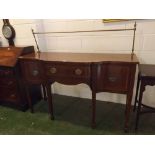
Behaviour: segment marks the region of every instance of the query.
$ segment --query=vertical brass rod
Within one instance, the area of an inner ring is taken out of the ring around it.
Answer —
[[[39,47],[36,39],[35,34],[33,29],[31,29],[32,31],[33,36],[37,47],[37,52],[40,53]]]
[[[132,51],[131,55],[133,58],[134,52],[135,40],[135,35],[136,27],[136,23],[135,21],[134,28],[133,41],[132,47]]]

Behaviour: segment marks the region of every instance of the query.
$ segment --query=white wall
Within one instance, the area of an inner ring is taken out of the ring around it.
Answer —
[[[13,26],[16,32],[16,36],[15,43],[16,46],[21,46],[34,45],[37,51],[36,46],[32,33],[31,29],[33,29],[35,31],[43,31],[42,20],[29,19],[25,20],[19,19],[11,19],[9,20],[10,22]],[[39,45],[41,44],[40,48],[42,49],[40,50],[46,50],[46,45],[45,41],[44,36],[37,38]],[[7,40],[3,37],[2,32],[1,30],[0,35],[1,37],[2,35],[2,41],[3,39],[2,45],[4,46],[8,46],[8,44]],[[1,19],[0,22],[1,28],[3,24],[3,22]]]
[[[133,31],[124,31],[122,32],[98,32],[70,34],[56,34],[38,35],[37,38],[41,51],[58,52],[85,52],[108,53],[130,53],[132,48],[132,43]],[[86,30],[108,29],[117,28],[133,28],[134,21],[130,21],[118,23],[103,23],[101,19],[97,19],[73,20],[54,20],[46,19],[42,20],[40,19],[36,20],[30,19],[17,19],[10,19],[10,23],[15,27],[16,33],[15,46],[35,45],[35,43],[31,31],[31,27],[36,31],[43,32],[47,31],[51,32],[58,31],[63,31]],[[155,20],[138,20],[137,23],[136,37],[135,46],[135,51],[141,63],[148,63],[155,64]],[[81,84],[77,86],[66,86],[56,83],[53,87],[55,93],[74,96],[86,98],[91,98],[91,92],[88,86],[84,84]],[[108,93],[97,93],[97,99],[107,101],[111,101],[121,103],[125,103],[126,98],[125,95],[112,94]],[[144,100],[149,104],[153,104],[155,91],[155,87],[147,87],[147,90],[149,90],[149,94],[147,91],[144,94]],[[2,45],[7,46],[8,44],[6,40],[0,32],[0,36],[2,37]],[[2,27],[3,22],[0,19],[0,26]]]

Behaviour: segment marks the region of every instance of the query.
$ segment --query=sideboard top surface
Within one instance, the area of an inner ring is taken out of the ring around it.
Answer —
[[[18,57],[24,59],[33,59],[47,61],[65,62],[88,62],[86,63],[95,62],[120,62],[133,63],[137,63],[139,62],[137,56],[134,54],[132,57],[131,54],[123,54],[105,53],[75,53],[57,52],[42,52],[40,53],[35,53],[29,54],[22,56]]]

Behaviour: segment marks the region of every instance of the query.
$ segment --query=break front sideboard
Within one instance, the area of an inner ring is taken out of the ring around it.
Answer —
[[[0,105],[8,106],[11,107],[16,108],[23,111],[27,109],[28,107],[28,103],[26,95],[25,86],[21,78],[21,73],[19,65],[18,58],[19,56],[34,52],[34,48],[33,46],[21,47],[15,47],[12,46],[8,47],[0,47]],[[36,86],[32,86],[30,89],[30,93],[32,97],[32,99],[34,103],[41,99],[41,92],[40,87]]]
[[[33,53],[22,56],[20,56],[20,64],[22,73],[22,77],[26,84],[42,84],[46,87],[49,105],[49,110],[53,118],[53,110],[51,90],[51,86],[54,82],[58,82],[63,84],[72,85],[83,83],[87,84],[90,88],[92,92],[92,108],[91,125],[94,129],[96,123],[95,119],[96,105],[96,93],[101,92],[108,92],[115,93],[126,94],[125,122],[124,128],[126,132],[129,128],[129,122],[131,106],[131,102],[133,93],[133,89],[135,76],[136,66],[138,64],[138,60],[135,54],[107,54],[85,53],[65,53],[43,52],[39,53]]]

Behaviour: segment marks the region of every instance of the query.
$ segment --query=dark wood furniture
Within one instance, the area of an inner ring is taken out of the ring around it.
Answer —
[[[23,47],[13,47],[9,46],[11,47],[0,47],[0,104],[3,105],[13,107],[22,110],[26,110],[28,107],[28,103],[26,95],[25,86],[25,85],[22,80],[21,77],[19,66],[18,59],[19,56],[34,52],[34,50],[33,46]],[[36,87],[31,87],[30,92],[32,99],[34,103],[39,99],[41,98],[41,93],[40,88],[35,86]]]
[[[44,52],[40,53],[35,53],[26,55],[20,57],[20,63],[22,71],[22,75],[25,81],[30,84],[36,84],[41,83],[46,86],[47,90],[49,104],[52,108],[52,101],[51,90],[50,86],[56,81],[60,83],[70,85],[74,85],[84,83],[88,85],[92,91],[92,119],[91,123],[92,127],[95,127],[95,120],[96,98],[96,93],[101,92],[109,92],[116,93],[127,94],[126,106],[125,115],[125,129],[127,132],[129,125],[130,112],[131,106],[131,102],[133,90],[134,81],[135,77],[136,65],[138,62],[136,55],[126,54],[106,54],[84,53],[63,53]],[[53,113],[52,110],[51,108],[51,113]]]
[[[136,110],[137,102],[138,104],[137,112],[136,117],[135,131],[136,130],[138,129],[139,116],[142,114],[146,113],[155,112],[155,108],[149,106],[144,104],[143,102],[142,104],[143,92],[145,91],[145,87],[149,85],[152,86],[154,86],[155,84],[155,65],[144,64],[140,64],[139,67],[139,71],[137,83],[136,95],[135,98],[134,111]],[[139,98],[138,96],[139,93]]]

